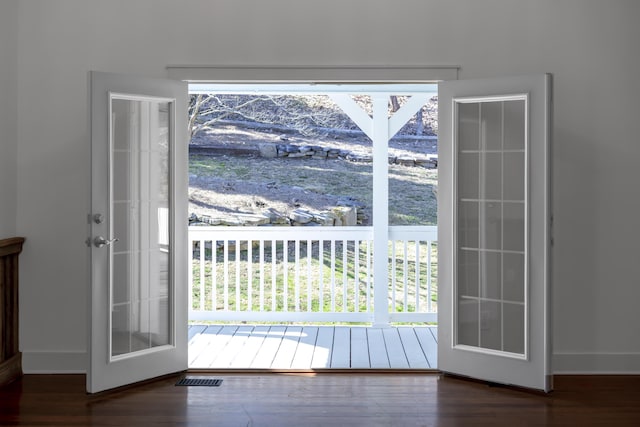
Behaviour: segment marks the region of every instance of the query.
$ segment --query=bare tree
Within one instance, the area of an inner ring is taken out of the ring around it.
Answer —
[[[326,96],[318,95],[251,95],[217,94],[195,94],[191,96],[189,108],[189,131],[192,138],[224,121],[239,121],[259,123],[281,131],[292,130],[307,136],[325,136],[337,129],[357,130],[358,128],[345,113]],[[429,105],[421,108],[407,126],[401,131],[421,135],[425,132],[425,120],[427,129],[434,129],[435,121]],[[354,95],[352,99],[371,115],[372,103],[370,96],[364,95]],[[399,109],[408,100],[408,96],[390,96],[390,115]]]
[[[261,101],[269,100],[267,96],[263,96],[249,97],[249,99],[239,102],[236,98],[236,102],[228,102],[228,100],[214,94],[199,94],[192,95],[189,108],[189,126],[191,139],[200,131],[211,128],[217,123],[228,118],[241,116],[246,119],[255,120],[256,116],[244,112],[251,111],[250,106]]]
[[[391,112],[397,112],[400,108],[400,102],[399,104],[398,96],[392,95],[391,97],[390,95],[391,108]]]
[[[189,127],[191,139],[201,131],[212,128],[223,120],[240,120],[280,126],[294,130],[306,135],[318,134],[318,129],[328,129],[334,127],[342,128],[349,125],[350,120],[340,109],[327,99],[321,101],[318,96],[266,95],[240,95],[199,94],[191,96],[189,108]]]

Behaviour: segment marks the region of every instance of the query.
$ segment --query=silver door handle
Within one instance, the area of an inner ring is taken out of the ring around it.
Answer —
[[[94,238],[93,242],[95,247],[100,248],[110,245],[115,242],[119,241],[118,237],[113,239],[108,240],[101,236],[98,236]]]

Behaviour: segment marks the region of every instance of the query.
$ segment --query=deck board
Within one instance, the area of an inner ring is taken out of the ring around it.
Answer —
[[[188,332],[188,341],[190,345],[196,342],[192,339],[198,334],[202,333],[207,327],[206,325],[193,325],[189,327]]]
[[[369,355],[366,328],[351,328],[351,368],[360,368],[365,369],[370,367]]]
[[[208,345],[206,346],[204,351],[199,354],[192,364],[193,368],[210,368],[219,357],[224,354],[228,343],[237,329],[237,326],[225,326],[220,328],[217,333],[208,339]],[[207,328],[206,334],[210,335]]]
[[[350,327],[335,327],[334,332],[334,341],[331,360],[331,368],[350,368],[351,352]]]
[[[292,326],[287,327],[280,346],[270,369],[291,369],[291,365],[295,354],[302,331],[302,327]]]
[[[403,326],[387,328],[378,328],[338,326],[302,326],[200,325],[189,325],[189,368],[194,369],[271,369],[284,370],[339,369],[435,369],[437,365],[436,327],[413,327]]]
[[[318,327],[318,333],[315,347],[310,367],[313,369],[325,369],[331,367],[331,357],[334,340],[334,329],[326,327]]]
[[[220,353],[216,359],[211,363],[210,368],[218,368],[222,369],[231,367],[234,360],[242,354],[245,344],[248,340],[254,327],[245,326],[237,328],[233,333],[229,340],[228,340],[224,351]]]
[[[239,369],[251,366],[259,350],[262,346],[269,330],[269,326],[257,326],[250,331],[244,346],[242,349],[230,363],[229,367]]]
[[[396,368],[407,369],[410,367],[397,328],[387,328],[382,330],[387,350],[387,354],[389,358],[390,365]]]
[[[378,328],[367,329],[368,346],[371,368],[382,369],[390,368],[390,365],[382,330]]]
[[[435,328],[430,327],[428,328],[415,328],[415,332],[418,340],[422,348],[428,362],[429,367],[433,369],[437,367],[437,345],[436,334],[434,334]]]
[[[286,327],[282,326],[271,326],[269,330],[251,365],[249,367],[253,369],[267,369],[271,368],[274,359],[282,342],[284,335],[286,331]]]
[[[400,327],[397,330],[400,336],[404,350],[404,353],[408,361],[409,367],[413,369],[425,369],[429,368],[429,365],[425,355],[414,331],[414,328]]]
[[[219,347],[210,345],[215,340],[218,333],[222,328],[222,326],[208,326],[198,334],[194,335],[189,342],[189,367],[203,367],[199,361],[201,355],[205,355],[209,353],[216,355],[219,350]]]
[[[316,345],[316,343],[318,332],[318,327],[303,327],[296,351],[291,365],[291,369],[308,369],[311,363]]]

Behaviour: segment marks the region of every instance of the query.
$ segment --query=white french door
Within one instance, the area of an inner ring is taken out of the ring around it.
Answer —
[[[549,245],[550,237],[549,174],[550,76],[542,75],[494,80],[445,82],[439,84],[439,368],[444,372],[547,391],[552,388],[550,372],[549,277]],[[92,185],[91,237],[92,283],[90,295],[90,351],[87,390],[96,392],[187,369],[187,239],[187,148],[186,127],[187,85],[180,82],[141,79],[104,73],[91,73]]]
[[[87,391],[93,393],[187,369],[187,343],[186,339],[187,311],[187,243],[187,181],[186,177],[187,155],[187,85],[181,82],[137,78],[107,73],[91,72],[92,203],[90,216],[91,235],[87,242],[91,249],[91,265],[89,363],[87,375]]]
[[[438,362],[441,371],[490,381],[546,391],[551,391],[549,302],[550,188],[549,166],[550,104],[551,91],[549,74],[504,79],[442,82],[439,86],[439,293]]]

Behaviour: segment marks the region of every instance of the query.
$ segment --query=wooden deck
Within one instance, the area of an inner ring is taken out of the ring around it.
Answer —
[[[437,369],[437,327],[409,327],[402,326],[382,329],[366,327],[332,326],[262,326],[240,325],[189,325],[189,369],[253,369],[276,370],[358,369]]]

